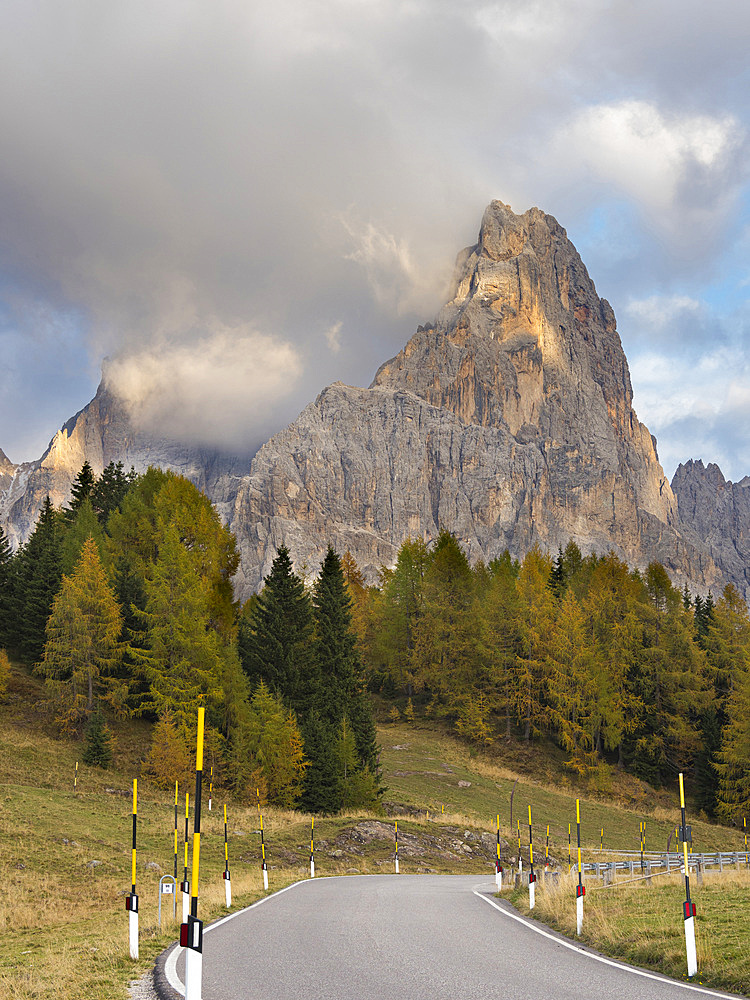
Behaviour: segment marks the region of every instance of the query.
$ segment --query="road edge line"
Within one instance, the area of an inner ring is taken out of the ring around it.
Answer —
[[[706,987],[683,982],[660,974],[641,969],[596,953],[583,946],[579,945],[559,934],[545,928],[500,905],[480,891],[473,889],[473,894],[493,907],[503,915],[520,923],[535,932],[575,952],[600,963],[622,969],[632,974],[706,995],[719,998],[723,1000],[742,1000],[742,995],[725,993],[712,990]]]

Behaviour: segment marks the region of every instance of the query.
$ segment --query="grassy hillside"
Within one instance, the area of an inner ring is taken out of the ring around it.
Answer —
[[[141,958],[137,964],[127,958],[127,920],[123,902],[130,883],[131,788],[148,741],[148,726],[134,721],[118,731],[115,765],[109,772],[80,765],[78,791],[73,790],[74,764],[81,755],[81,745],[51,737],[34,704],[40,692],[34,679],[16,671],[6,703],[0,707],[0,919],[4,943],[0,955],[0,996],[76,1000],[83,996],[123,999],[129,979],[137,978],[176,934],[175,925],[157,926],[158,879],[173,869],[173,796],[139,779],[138,890],[141,901]],[[495,816],[500,813],[502,838],[514,848],[515,831],[510,828],[509,799],[515,784],[514,820],[520,817],[525,854],[527,805],[533,805],[537,851],[542,850],[543,830],[550,823],[551,856],[567,861],[567,825],[574,817],[575,790],[566,786],[555,754],[508,745],[478,756],[435,726],[386,725],[379,728],[387,810],[399,817],[401,871],[491,872],[495,848]],[[676,795],[656,795],[631,778],[623,784],[582,801],[584,845],[597,847],[602,824],[607,847],[636,849],[639,819],[648,818],[649,847],[663,846],[677,818]],[[316,869],[319,874],[390,871],[393,864],[392,816],[368,817],[360,814],[316,820]],[[309,875],[310,816],[270,810],[264,815],[271,890]],[[257,809],[229,802],[230,858],[235,903],[243,906],[262,895]],[[204,808],[200,902],[200,914],[207,919],[223,913],[223,793],[217,789],[212,814]],[[740,848],[741,838],[737,832],[693,820],[696,847]],[[178,878],[181,874],[184,814],[180,808]]]

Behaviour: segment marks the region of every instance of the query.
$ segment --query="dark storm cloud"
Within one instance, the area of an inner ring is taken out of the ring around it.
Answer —
[[[90,359],[110,358],[106,371],[145,418],[190,436],[252,446],[290,418],[333,378],[361,383],[439,308],[456,251],[475,239],[483,206],[497,196],[521,212],[534,203],[556,215],[575,240],[577,227],[591,239],[586,265],[620,314],[632,299],[688,294],[674,283],[708,273],[733,230],[746,177],[746,49],[749,14],[732,2],[706,8],[694,2],[650,4],[580,0],[459,5],[445,2],[278,2],[272,5],[217,3],[30,3],[7,2],[0,17],[0,122],[5,150],[0,162],[0,263],[12,315],[1,334],[8,345],[35,334],[38,312],[75,316]],[[617,204],[626,206],[617,240],[605,241],[591,214]],[[14,370],[33,410],[32,376],[19,360]]]

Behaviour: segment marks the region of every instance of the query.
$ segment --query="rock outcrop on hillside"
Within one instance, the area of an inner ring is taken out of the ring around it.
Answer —
[[[712,558],[721,569],[725,579],[734,583],[746,598],[750,597],[750,475],[735,483],[725,480],[718,466],[712,463],[705,467],[702,461],[690,460],[677,468],[672,481],[672,487],[678,501],[681,518],[690,524],[705,544]]]
[[[401,352],[381,367],[368,389],[333,383],[286,428],[271,438],[251,460],[213,453],[136,432],[123,406],[105,388],[57,434],[41,461],[15,468],[0,497],[0,518],[14,543],[27,537],[46,491],[56,504],[67,501],[70,484],[86,458],[97,472],[111,460],[142,470],[150,463],[180,471],[207,492],[237,537],[241,555],[236,594],[244,599],[261,584],[281,543],[288,545],[297,568],[315,572],[329,541],[340,551],[349,549],[372,582],[382,564],[390,564],[407,537],[435,538],[442,527],[454,531],[472,558],[490,559],[507,549],[520,558],[535,542],[553,552],[573,538],[584,552],[613,550],[633,566],[662,561],[676,581],[704,591],[732,578],[747,593],[745,548],[729,549],[704,499],[692,506],[677,476],[680,507],[658,461],[654,439],[633,412],[629,371],[610,305],[600,298],[578,254],[555,219],[534,208],[519,216],[497,201],[485,211],[477,244],[459,254],[451,297],[434,322],[419,328]]]

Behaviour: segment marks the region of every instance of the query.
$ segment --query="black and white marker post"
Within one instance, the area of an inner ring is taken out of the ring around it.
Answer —
[[[198,919],[198,889],[199,881],[201,802],[203,758],[204,726],[205,709],[201,707],[198,711],[198,725],[197,736],[193,847],[192,854],[192,882],[191,909],[186,922],[180,926],[180,944],[185,950],[185,1000],[202,1000],[202,964],[203,922]]]
[[[497,831],[496,864],[496,885],[498,890],[502,890],[502,875],[503,871],[501,863],[500,842],[500,836],[499,829],[500,831],[499,814],[497,814]]]
[[[545,856],[545,870],[549,870],[549,823],[546,826],[546,833]]]
[[[310,854],[310,877],[315,878],[314,846],[314,815],[311,819],[311,831]]]
[[[260,834],[262,858],[262,867],[264,890],[268,891],[268,872],[265,851],[264,834],[263,817],[261,812],[260,817]]]
[[[395,824],[395,873],[399,875],[399,867],[398,844],[398,824],[396,819]]]
[[[688,977],[691,978],[697,974],[697,956],[695,934],[695,921],[696,909],[695,904],[691,902],[690,891],[688,857],[688,843],[689,835],[686,823],[686,817],[683,778],[683,774],[679,773],[679,780],[682,827],[679,834],[683,843],[686,896],[683,906],[687,957]]]
[[[577,855],[578,883],[576,893],[576,900],[577,936],[581,936],[583,921],[583,905],[585,892],[585,888],[582,881],[581,846],[580,823],[580,800],[576,799],[577,846]]]
[[[231,908],[231,881],[228,863],[228,837],[227,814],[227,807],[224,803],[224,843],[225,867],[223,877],[225,884],[225,899],[227,909]]]
[[[137,960],[139,956],[139,933],[138,900],[136,893],[136,844],[137,822],[137,779],[133,779],[132,838],[131,865],[131,892],[126,898],[126,909],[129,914],[129,952],[132,959]]]
[[[519,875],[522,871],[523,867],[522,863],[521,848],[520,821],[520,819],[517,819],[517,830],[518,852],[518,869]]]
[[[571,850],[571,825],[569,822],[568,827],[568,852],[569,870],[569,874],[572,869]]]
[[[535,885],[536,877],[534,872],[533,859],[532,813],[532,808],[529,804],[528,810],[529,822],[529,860],[530,864],[529,879],[529,910],[535,908]]]
[[[184,843],[184,865],[183,880],[181,884],[182,898],[183,907],[182,910],[182,922],[187,923],[189,913],[190,901],[190,885],[187,874],[188,866],[189,819],[189,793],[186,793],[185,800],[185,820]]]

